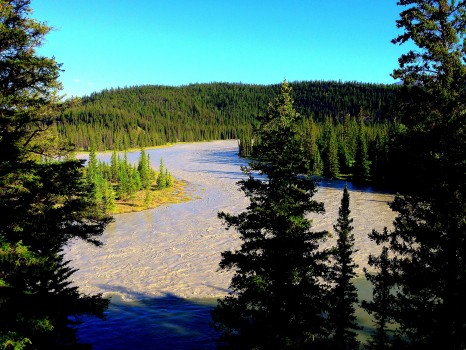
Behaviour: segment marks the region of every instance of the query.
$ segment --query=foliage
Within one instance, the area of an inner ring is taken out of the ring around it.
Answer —
[[[339,174],[338,146],[335,132],[331,121],[327,120],[324,126],[323,139],[321,140],[322,144],[323,164],[323,175],[328,178],[331,179],[337,178]]]
[[[392,313],[394,300],[391,292],[393,285],[389,270],[390,263],[387,247],[383,247],[380,256],[371,255],[368,262],[369,266],[375,267],[378,273],[371,273],[366,269],[364,270],[367,280],[371,282],[373,286],[373,299],[370,301],[363,300],[361,306],[373,317],[375,326],[375,331],[371,336],[366,348],[373,350],[379,350],[390,349],[392,346],[391,342],[393,337],[390,328],[394,328],[391,317]],[[371,236],[373,238],[378,236],[378,232],[374,232]]]
[[[391,206],[398,214],[392,231],[374,232],[373,237],[378,243],[387,246],[389,255],[378,260],[379,274],[387,276],[384,289],[388,286],[394,295],[390,315],[391,320],[397,325],[394,338],[405,348],[433,348],[466,349],[466,299],[466,225],[465,221],[466,165],[465,159],[466,71],[465,45],[466,27],[466,3],[462,1],[439,1],[403,0],[399,4],[405,6],[396,25],[405,31],[393,41],[402,44],[411,39],[418,48],[400,56],[400,68],[394,71],[393,76],[402,79],[404,86],[398,104],[398,123],[391,147],[399,167],[403,172],[399,174],[397,185],[402,192],[395,199]],[[382,265],[383,258],[388,261]],[[380,310],[380,305],[374,305]],[[384,272],[381,268],[386,265]]]
[[[266,113],[268,103],[280,89],[279,85],[258,85],[214,83],[210,84],[193,84],[179,87],[159,86],[139,86],[127,88],[105,90],[69,104],[59,120],[55,125],[62,139],[72,142],[79,149],[88,150],[93,142],[98,150],[139,148],[181,141],[187,142],[218,139],[230,139],[249,138],[257,122],[256,117]],[[312,117],[317,121],[322,121],[326,118],[332,118],[336,121],[342,121],[346,115],[356,116],[364,109],[368,121],[381,121],[387,118],[386,111],[392,104],[398,87],[382,85],[358,83],[343,83],[328,81],[292,82],[297,111],[306,117]]]
[[[238,250],[222,252],[221,269],[232,269],[235,273],[231,282],[232,293],[220,301],[212,313],[215,327],[222,332],[222,343],[225,348],[238,349],[299,349],[320,344],[327,333],[324,312],[326,308],[326,290],[321,281],[327,272],[328,251],[318,250],[318,245],[326,236],[327,232],[311,232],[311,221],[305,217],[308,212],[323,213],[323,204],[311,199],[316,190],[314,181],[303,175],[308,166],[296,126],[299,116],[294,109],[290,86],[285,81],[279,94],[269,105],[268,112],[261,120],[259,132],[261,140],[257,159],[243,169],[248,178],[239,182],[242,190],[251,202],[246,211],[235,216],[224,212],[218,214],[229,228],[235,228],[241,236],[242,244]]]
[[[353,181],[357,183],[364,183],[369,179],[370,175],[370,163],[368,159],[368,153],[367,148],[366,139],[364,135],[364,129],[361,125],[359,132],[356,145],[356,150],[353,171]]]
[[[50,29],[46,24],[37,22],[29,17],[31,11],[28,0],[1,0],[0,5],[0,213],[0,339],[2,348],[33,348],[37,349],[78,348],[70,319],[74,315],[89,314],[101,316],[109,302],[99,295],[91,296],[80,294],[76,287],[71,286],[71,276],[75,272],[64,259],[62,249],[73,239],[83,239],[92,244],[99,244],[98,238],[111,219],[100,210],[91,196],[92,188],[88,186],[83,174],[82,161],[70,160],[50,128],[57,116],[59,105],[58,92],[60,85],[57,80],[61,67],[53,59],[37,55],[36,48],[40,46]]]
[[[354,236],[352,232],[353,228],[351,225],[353,219],[350,218],[350,198],[347,186],[345,186],[339,210],[339,216],[334,229],[337,235],[337,244],[332,255],[332,264],[330,270],[330,281],[334,284],[330,294],[331,310],[329,316],[332,333],[332,349],[356,349],[359,344],[356,338],[356,330],[360,328],[357,324],[355,313],[355,306],[358,301],[357,292],[352,280],[356,275],[355,269],[358,267],[353,261],[353,257],[356,252],[354,245]]]
[[[150,158],[142,148],[137,165],[130,164],[126,152],[124,152],[123,160],[116,151],[112,152],[110,164],[104,162],[98,161],[93,147],[91,146],[88,165],[86,169],[86,175],[89,183],[94,189],[94,198],[97,204],[106,212],[110,213],[115,212],[117,202],[126,201],[132,202],[139,191],[145,191],[144,198],[145,207],[150,207],[154,199],[153,190],[160,190],[174,186],[174,178],[163,165],[163,159],[160,160],[160,168],[158,173],[150,167]]]

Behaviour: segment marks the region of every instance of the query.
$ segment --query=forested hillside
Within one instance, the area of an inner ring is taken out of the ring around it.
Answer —
[[[194,84],[179,87],[161,86],[143,86],[106,90],[81,99],[67,101],[68,106],[56,125],[62,138],[75,144],[77,148],[87,150],[92,142],[98,150],[109,149],[124,149],[159,145],[172,142],[238,138],[250,134],[257,117],[265,113],[268,103],[278,93],[280,85],[258,85],[218,83]],[[297,112],[316,121],[322,121],[328,117],[335,120],[343,120],[346,115],[356,116],[361,115],[367,119],[376,120],[386,119],[389,106],[394,102],[395,92],[399,87],[392,85],[381,85],[358,83],[344,83],[327,81],[291,82]]]

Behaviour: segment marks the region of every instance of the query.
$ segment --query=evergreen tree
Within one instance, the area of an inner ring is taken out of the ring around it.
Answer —
[[[106,181],[106,183],[103,201],[104,201],[105,211],[106,212],[108,213],[113,211],[114,210],[116,205],[115,200],[116,195],[115,194],[113,187],[110,181]]]
[[[152,202],[153,198],[152,192],[150,188],[151,187],[149,187],[145,189],[144,201],[144,205],[147,207],[149,207]]]
[[[111,169],[111,176],[110,180],[113,181],[117,181],[118,175],[118,170],[119,158],[115,149],[114,151],[113,149],[111,159],[111,165],[110,163]]]
[[[323,175],[328,178],[331,179],[338,177],[339,171],[338,147],[336,136],[333,127],[327,134],[328,136],[326,140],[326,144],[324,156],[324,164]]]
[[[250,135],[245,135],[238,141],[239,155],[242,157],[249,157],[253,155],[254,140],[252,136]]]
[[[361,183],[365,182],[369,179],[370,173],[370,165],[368,157],[366,138],[364,134],[364,125],[361,123],[356,145],[356,150],[355,159],[353,167],[353,181],[357,183]]]
[[[168,171],[168,169],[166,169],[166,176],[165,174],[166,182],[166,187],[172,187],[173,185],[173,176]]]
[[[388,255],[388,247],[383,247],[380,256],[369,255],[369,265],[377,269],[380,273],[371,273],[364,269],[366,278],[373,284],[373,297],[371,301],[362,300],[362,307],[373,317],[375,326],[375,331],[371,336],[366,348],[373,350],[382,350],[392,348],[392,338],[389,326],[394,329],[394,326],[391,322],[391,312],[393,308],[393,295],[390,293],[394,286],[392,280],[389,269],[390,267],[390,261]]]
[[[309,165],[309,169],[312,175],[322,175],[322,171],[323,167],[322,161],[319,150],[317,141],[318,137],[317,126],[312,119],[308,121],[306,128],[306,132],[304,135],[304,142],[308,145],[306,145],[308,152]]]
[[[94,244],[99,244],[98,238],[110,220],[96,205],[84,175],[82,162],[65,157],[64,148],[57,142],[52,129],[48,128],[57,116],[59,106],[58,93],[60,86],[58,79],[61,66],[52,59],[38,55],[35,51],[51,28],[29,17],[31,12],[29,0],[1,0],[0,6],[0,233],[0,348],[64,349],[69,348],[77,349],[74,332],[70,325],[70,316],[88,313],[101,316],[108,303],[99,296],[89,296],[80,294],[77,288],[72,286],[70,278],[74,271],[63,258],[62,249],[73,239],[79,238]],[[49,159],[66,159],[63,161],[53,161]]]
[[[131,197],[138,191],[142,189],[142,183],[140,177],[139,172],[136,167],[134,167],[130,165],[128,165],[130,183],[129,188],[129,193]]]
[[[465,41],[466,33],[466,3],[462,1],[451,1],[401,0],[399,4],[405,6],[396,25],[405,31],[393,41],[402,44],[410,40],[420,49],[412,50],[399,58],[400,66],[392,75],[403,80],[404,86],[397,110],[400,123],[393,147],[400,157],[399,162],[403,171],[398,185],[402,191],[390,206],[398,213],[393,230],[373,234],[374,239],[381,244],[387,244],[390,253],[388,268],[394,295],[391,313],[394,322],[398,325],[395,335],[405,348],[419,349],[423,348],[466,349],[466,227],[465,223],[466,149],[465,139],[466,91]]]
[[[323,213],[323,204],[311,199],[316,190],[314,182],[303,175],[308,168],[304,147],[298,136],[297,123],[299,116],[294,109],[290,86],[285,81],[278,96],[269,105],[268,112],[261,120],[259,133],[261,140],[256,159],[243,169],[248,178],[238,183],[251,202],[246,211],[238,215],[233,215],[223,212],[219,214],[229,228],[235,228],[241,236],[242,244],[238,250],[223,252],[220,268],[235,271],[230,286],[233,291],[230,295],[219,301],[218,306],[211,312],[215,327],[222,332],[222,345],[229,349],[300,349],[320,346],[327,335],[325,315],[327,308],[326,291],[321,281],[327,272],[328,252],[317,249],[327,233],[310,231],[311,221],[305,216],[311,212]]]
[[[94,184],[95,184],[96,180],[97,171],[98,165],[98,161],[96,155],[96,151],[95,147],[92,143],[90,147],[89,159],[89,163],[87,169],[87,178],[89,183]]]
[[[143,189],[144,188],[145,190],[149,185],[150,187],[150,165],[149,163],[144,149],[141,149],[141,153],[138,162],[138,169]]]
[[[317,176],[321,176],[323,174],[323,170],[324,166],[320,153],[319,149],[317,149],[313,161],[312,174]]]
[[[167,179],[165,169],[163,162],[163,161],[162,157],[160,160],[159,173],[156,181],[157,187],[158,189],[162,189],[167,187]]]
[[[353,261],[353,257],[356,252],[354,245],[354,236],[352,232],[353,228],[351,225],[352,221],[349,208],[350,198],[347,186],[345,186],[339,210],[339,216],[334,229],[337,235],[337,245],[332,256],[333,260],[330,272],[330,279],[334,286],[330,294],[331,307],[330,318],[332,333],[332,349],[356,349],[359,343],[356,338],[356,330],[360,328],[357,324],[355,314],[355,305],[358,301],[356,288],[351,280],[356,276],[355,270],[357,266]]]

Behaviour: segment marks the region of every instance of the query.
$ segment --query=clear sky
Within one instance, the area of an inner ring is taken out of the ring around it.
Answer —
[[[32,0],[33,17],[46,22],[55,28],[38,52],[48,56],[54,56],[58,62],[63,63],[61,78],[66,96],[82,96],[107,88],[148,84],[167,85],[183,85],[200,82],[238,82],[258,84],[279,83],[284,80],[334,80],[382,83],[393,83],[390,73],[397,67],[397,58],[408,48],[393,45],[389,41],[399,33],[395,22],[402,8],[395,5],[397,0],[180,0]]]

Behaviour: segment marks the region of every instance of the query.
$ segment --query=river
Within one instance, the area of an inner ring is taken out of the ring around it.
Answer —
[[[80,241],[73,242],[66,250],[66,258],[72,260],[72,266],[78,269],[72,279],[83,293],[102,293],[112,299],[104,321],[86,317],[78,332],[80,340],[93,344],[95,350],[118,349],[215,349],[216,332],[209,327],[210,311],[216,299],[227,293],[231,274],[217,269],[221,251],[235,249],[240,243],[234,231],[227,231],[217,217],[218,210],[239,214],[246,206],[248,202],[235,183],[243,177],[240,167],[247,163],[237,156],[237,141],[216,141],[187,144],[179,144],[169,147],[146,150],[153,167],[157,168],[161,157],[169,171],[177,178],[188,182],[187,191],[193,200],[187,202],[164,206],[142,212],[117,215],[101,237],[104,246],[97,248]],[[393,198],[392,194],[376,192],[369,188],[358,188],[349,184],[350,196],[350,206],[356,240],[358,271],[362,271],[369,254],[378,248],[368,239],[367,234],[373,229],[381,230],[385,226],[390,226],[395,216],[386,203]],[[325,203],[326,215],[312,215],[315,230],[331,230],[337,218],[344,182],[340,181],[321,182],[315,198]],[[129,162],[137,162],[140,152],[128,153]],[[110,161],[110,154],[106,153],[98,156],[102,161]]]

